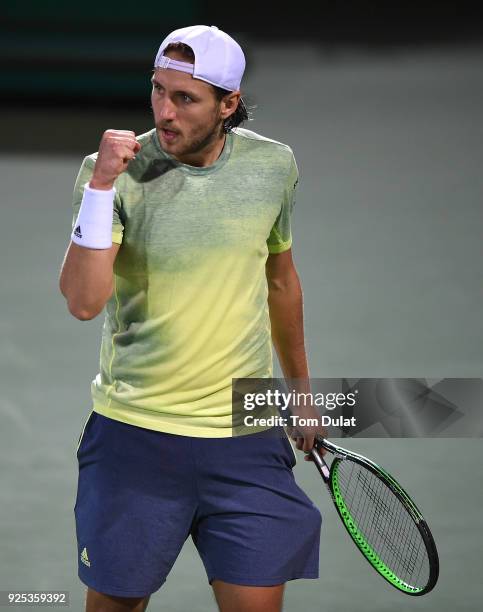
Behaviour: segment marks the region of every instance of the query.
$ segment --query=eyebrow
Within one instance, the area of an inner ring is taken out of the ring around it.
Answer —
[[[178,90],[173,93],[178,94],[187,95],[190,97],[194,99],[198,99],[199,97],[198,95],[193,92],[192,92],[185,90]],[[150,79],[152,83],[164,88],[164,85],[158,81],[153,77]]]

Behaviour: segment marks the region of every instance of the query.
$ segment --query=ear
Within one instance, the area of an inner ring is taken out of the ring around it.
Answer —
[[[235,91],[231,92],[222,98],[221,103],[221,118],[226,119],[233,114],[236,110],[238,106],[239,101],[241,97],[241,91]]]

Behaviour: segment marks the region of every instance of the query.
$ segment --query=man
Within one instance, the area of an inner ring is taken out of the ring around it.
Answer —
[[[86,612],[146,610],[150,594],[162,586],[186,538],[191,535],[201,557],[221,612],[279,612],[286,580],[318,577],[320,513],[295,482],[292,471],[296,459],[286,435],[264,436],[264,428],[232,435],[231,378],[269,378],[272,374],[271,338],[286,378],[308,378],[303,332],[301,287],[291,256],[290,220],[298,174],[293,152],[288,146],[235,126],[248,117],[239,89],[246,62],[237,42],[214,26],[194,26],[174,31],[163,42],[156,57],[151,99],[155,128],[137,138],[129,130],[106,130],[97,153],[85,158],[75,184],[73,232],[60,275],[60,287],[71,313],[80,320],[93,319],[106,306],[99,372],[92,384],[93,409],[83,429],[78,445],[79,479],[75,511],[79,558],[79,578],[88,586]],[[308,452],[313,445],[315,431],[307,430],[296,446]]]

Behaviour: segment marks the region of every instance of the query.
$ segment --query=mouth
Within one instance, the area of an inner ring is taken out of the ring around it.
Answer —
[[[179,135],[178,132],[162,128],[161,131],[162,136],[165,141],[170,142],[171,142]]]

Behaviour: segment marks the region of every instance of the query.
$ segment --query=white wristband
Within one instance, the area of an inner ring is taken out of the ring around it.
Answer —
[[[84,184],[84,192],[78,216],[71,235],[71,241],[86,248],[101,249],[106,249],[112,247],[113,202],[116,191],[114,187],[109,190],[100,190],[89,187],[89,183]]]

